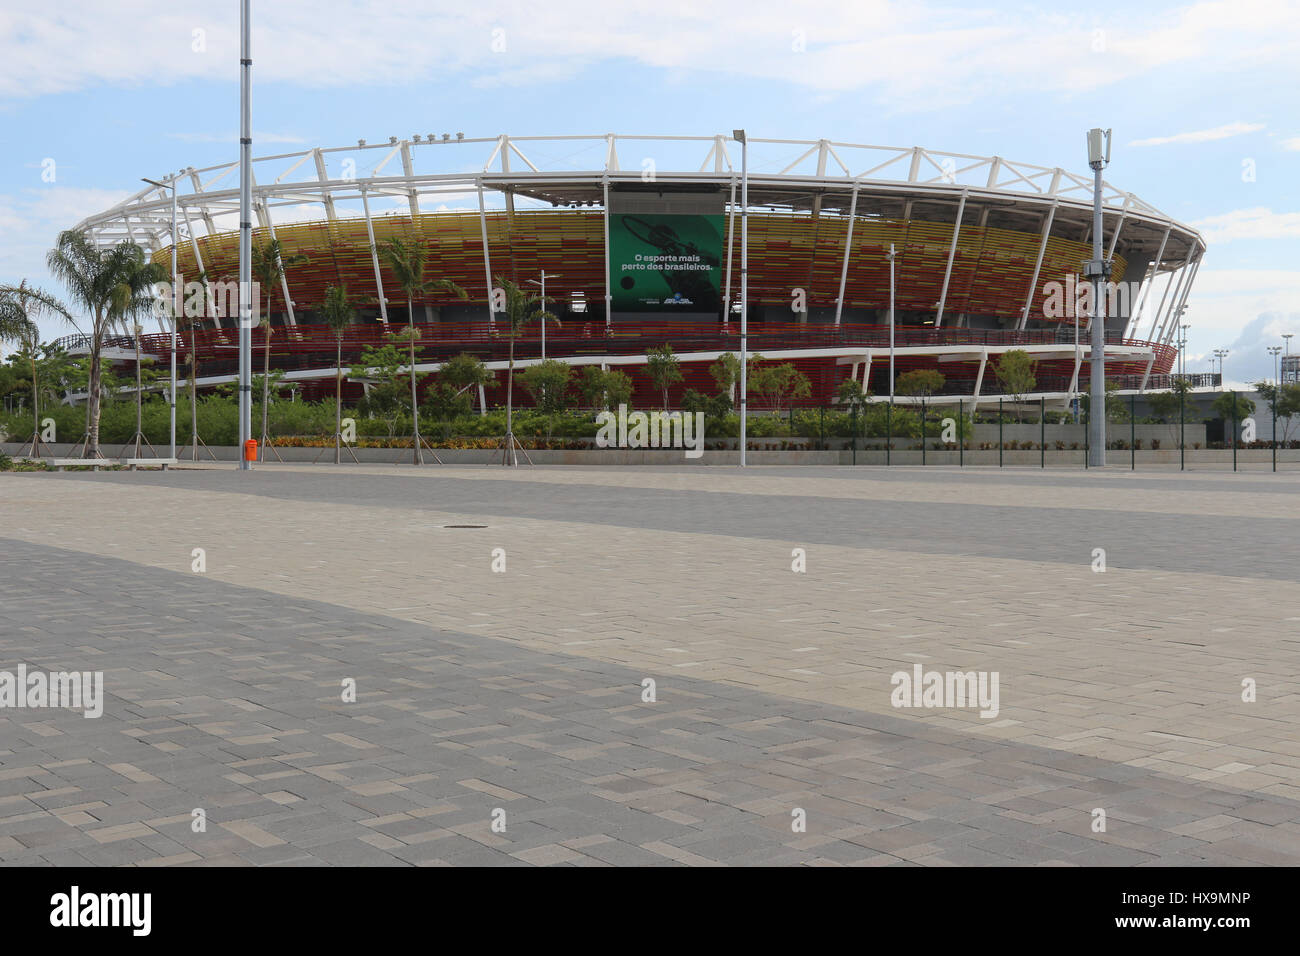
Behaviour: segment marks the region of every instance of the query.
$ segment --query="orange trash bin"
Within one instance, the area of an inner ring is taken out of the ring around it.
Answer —
[[[258,443],[256,439],[249,439],[244,442],[244,460],[248,462],[256,462],[258,459]]]

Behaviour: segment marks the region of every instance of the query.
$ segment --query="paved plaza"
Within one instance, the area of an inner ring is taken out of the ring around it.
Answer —
[[[28,865],[1293,865],[1300,864],[1300,495],[1294,474],[842,468],[534,468],[272,465],[241,474],[226,466],[135,472],[0,475],[0,671],[103,671],[103,716],[60,709],[0,709],[0,863]],[[959,705],[899,707],[892,675],[925,671],[996,674],[997,714]]]

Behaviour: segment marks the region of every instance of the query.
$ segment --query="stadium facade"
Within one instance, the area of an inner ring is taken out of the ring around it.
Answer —
[[[562,323],[547,330],[546,356],[571,362],[625,368],[637,385],[636,401],[658,404],[657,392],[637,370],[649,349],[669,342],[684,364],[683,388],[714,389],[706,368],[722,352],[739,350],[741,196],[740,145],[728,137],[587,136],[470,138],[431,134],[262,157],[254,161],[254,242],[278,238],[285,256],[305,256],[271,295],[272,365],[311,395],[333,391],[334,338],[317,314],[328,286],[344,284],[363,303],[358,323],[344,335],[344,364],[408,321],[405,295],[375,247],[390,238],[413,239],[427,246],[429,277],[451,279],[467,293],[463,300],[446,293],[417,296],[413,307],[425,368],[465,350],[503,370],[508,341],[489,292],[498,276],[523,284],[546,274],[546,293]],[[889,394],[891,248],[895,290],[895,372],[935,367],[945,375],[944,395],[979,403],[998,402],[997,357],[1009,349],[1025,349],[1039,362],[1034,393],[1061,408],[1088,378],[1088,303],[1074,307],[1082,264],[1091,257],[1092,176],[993,157],[835,142],[749,139],[748,304],[751,353],[796,364],[813,382],[807,403],[830,403],[842,378],[852,375],[878,395]],[[1173,369],[1180,319],[1206,247],[1201,236],[1133,195],[1104,186],[1103,245],[1114,285],[1105,320],[1107,376],[1127,392],[1162,387]],[[177,173],[178,229],[173,237],[170,190],[153,186],[77,225],[103,244],[131,238],[167,265],[175,241],[181,282],[232,280],[238,276],[238,163]],[[209,301],[181,349],[196,349],[201,388],[229,381],[236,372],[236,308]],[[517,365],[541,356],[540,329],[534,325],[516,344]],[[170,348],[167,334],[145,334],[142,348],[161,359]]]

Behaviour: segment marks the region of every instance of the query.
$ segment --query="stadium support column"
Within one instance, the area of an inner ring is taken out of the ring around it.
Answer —
[[[1110,132],[1096,127],[1087,133],[1089,164],[1094,173],[1092,247],[1093,258],[1086,264],[1087,278],[1091,280],[1093,296],[1091,327],[1089,443],[1089,467],[1102,467],[1106,464],[1105,345],[1105,305],[1103,297],[1103,283],[1110,270],[1103,257],[1102,238],[1102,171],[1109,161],[1110,143]]]
[[[240,313],[238,334],[239,350],[239,470],[251,470],[251,463],[244,451],[244,443],[251,438],[251,332],[252,328],[251,235],[251,64],[251,0],[241,0],[240,113],[239,282]]]
[[[1184,276],[1190,266],[1194,250],[1192,250],[1177,271],[1177,284],[1172,273],[1167,282],[1151,327],[1151,331],[1148,337],[1151,341],[1164,341],[1169,313],[1165,307],[1170,291],[1175,291],[1175,300]]]
[[[1190,272],[1180,291],[1180,295],[1173,305],[1173,314],[1175,318],[1174,327],[1176,328],[1181,320],[1181,316],[1186,310],[1186,301],[1190,293],[1191,287],[1198,273],[1203,256],[1199,256],[1192,264]],[[1174,338],[1171,334],[1170,341]]]
[[[935,324],[936,329],[941,327],[952,270],[967,197],[967,190],[963,188],[958,208],[939,302],[937,308]]]
[[[386,302],[372,220],[368,203],[368,196],[366,187],[361,185],[361,194],[373,269],[375,277],[382,324],[387,325],[389,320],[386,308]]]
[[[277,254],[280,275],[281,289],[286,307],[287,317],[287,325],[296,327],[296,317],[294,312],[293,303],[287,282],[286,272],[283,267],[282,258]],[[263,203],[269,239],[276,241],[276,235],[273,220],[269,203]],[[271,319],[268,314],[268,324]]]
[[[181,214],[184,220],[189,237],[192,251],[195,257],[197,271],[202,278],[204,289],[204,309],[208,318],[212,319],[215,328],[220,329],[221,325],[220,318],[217,314],[211,291],[210,281],[207,279],[201,252],[197,243],[187,210],[182,209]]]
[[[846,287],[848,263],[851,250],[856,213],[859,185],[856,181],[853,187],[849,215],[849,220],[847,226],[845,244],[835,318],[835,326],[839,327],[841,322],[843,303]]]
[[[495,329],[495,315],[493,297],[493,290],[486,218],[484,194],[482,180],[478,179],[477,184],[480,218],[481,234],[489,315],[489,329]]]
[[[1025,304],[1022,311],[1022,316],[1017,328],[1021,330],[1026,329],[1028,315],[1033,303],[1042,264],[1045,255],[1046,245],[1049,238],[1059,200],[1055,200],[1050,208],[1044,222],[1040,244]]]
[[[607,175],[602,178],[603,202],[604,260],[605,310],[605,327],[608,332],[612,322],[612,293],[610,273],[609,204],[609,179]]]
[[[1145,280],[1138,301],[1133,310],[1130,335],[1136,336],[1140,333],[1141,313],[1146,305],[1159,274],[1159,268],[1173,225],[1168,225],[1164,233],[1158,250],[1150,266],[1150,274]]]

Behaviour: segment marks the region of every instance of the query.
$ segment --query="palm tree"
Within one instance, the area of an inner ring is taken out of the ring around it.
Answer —
[[[334,332],[336,340],[336,414],[335,447],[335,464],[341,463],[341,386],[342,382],[341,345],[344,331],[353,324],[356,314],[355,304],[349,299],[346,284],[339,286],[331,286],[326,289],[322,310],[322,316],[326,325]],[[354,462],[356,457],[353,452]]]
[[[0,286],[0,341],[18,344],[30,362],[31,370],[33,422],[32,455],[37,456],[40,440],[39,397],[37,358],[39,346],[39,330],[34,319],[42,314],[56,316],[75,326],[71,316],[63,305],[54,297],[38,289],[31,287],[24,280],[17,286]]]
[[[287,257],[283,256],[279,238],[272,238],[261,244],[253,244],[251,272],[266,292],[266,309],[261,324],[264,329],[264,364],[262,388],[262,419],[260,452],[264,460],[268,428],[269,396],[269,358],[272,333],[271,320],[271,308],[274,295],[281,285],[287,267],[310,263],[308,257],[302,254],[295,254]]]
[[[124,261],[121,281],[110,308],[112,323],[131,333],[134,341],[136,382],[137,427],[134,437],[136,458],[141,456],[141,442],[145,441],[142,430],[142,408],[143,394],[142,387],[141,340],[142,328],[138,320],[139,315],[155,310],[158,301],[154,296],[155,285],[168,279],[165,269],[159,264],[152,263],[147,260],[142,249],[135,247],[140,255],[130,257]]]
[[[197,302],[192,304],[187,302],[179,312],[186,318],[185,326],[190,330],[190,349],[185,359],[189,372],[189,385],[191,405],[191,434],[192,460],[197,462],[199,438],[197,424],[197,332],[200,328],[202,320],[208,313],[208,306],[210,299],[208,292],[208,274],[206,270],[198,273],[197,280],[195,285]]]
[[[545,308],[545,302],[540,295],[525,291],[513,282],[497,276],[496,287],[502,290],[504,297],[504,314],[507,322],[509,341],[509,352],[507,394],[507,428],[503,464],[518,464],[514,451],[517,441],[513,434],[513,414],[512,397],[515,339],[528,323],[536,319],[543,322],[552,321],[559,326],[559,319]]]
[[[398,237],[386,241],[379,245],[378,252],[386,261],[407,297],[408,315],[408,334],[413,429],[414,465],[423,464],[420,433],[415,366],[415,342],[417,337],[414,325],[413,301],[417,294],[426,295],[438,292],[454,293],[458,298],[466,298],[465,290],[450,280],[426,278],[427,250],[423,243]]]
[[[107,248],[96,247],[85,233],[67,230],[59,234],[55,247],[47,255],[47,266],[51,273],[66,285],[73,303],[84,308],[91,315],[86,426],[83,453],[88,457],[102,457],[99,447],[99,433],[101,402],[101,373],[100,360],[105,334],[116,324],[147,309],[151,300],[150,287],[166,278],[162,267],[146,263],[141,248],[128,240]]]

